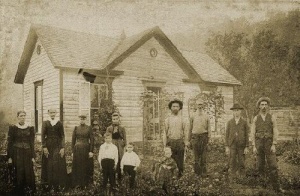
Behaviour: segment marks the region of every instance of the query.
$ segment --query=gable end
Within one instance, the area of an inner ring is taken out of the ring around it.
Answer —
[[[126,50],[116,58],[109,64],[107,65],[107,69],[110,70],[114,69],[116,67],[124,60],[149,40],[153,37],[155,38],[171,57],[179,66],[183,71],[189,78],[190,79],[196,80],[199,82],[203,82],[203,81],[197,73],[196,71],[188,62],[182,55],[180,52],[167,36],[163,33],[159,27],[155,27],[148,33],[147,33],[143,36]]]

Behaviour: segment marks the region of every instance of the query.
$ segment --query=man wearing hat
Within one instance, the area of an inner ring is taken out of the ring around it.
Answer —
[[[183,172],[185,146],[189,145],[188,144],[188,123],[184,120],[182,116],[179,112],[182,109],[183,105],[182,101],[178,100],[174,100],[170,102],[169,102],[168,106],[171,111],[171,115],[165,119],[165,128],[163,134],[163,143],[164,147],[168,146],[171,148],[172,152],[172,157],[175,161],[179,170],[178,177],[181,177]]]
[[[209,116],[203,111],[204,105],[204,101],[200,99],[196,101],[197,107],[197,111],[191,116],[190,121],[191,143],[193,149],[195,162],[194,165],[194,171],[197,175],[201,175],[202,177],[206,177],[207,175],[206,161],[207,151],[207,147],[211,134],[211,130]]]
[[[245,173],[245,156],[248,152],[249,140],[249,127],[247,123],[247,121],[242,118],[241,117],[241,112],[244,108],[237,103],[235,103],[232,108],[229,109],[233,111],[233,118],[227,122],[226,128],[225,139],[225,150],[227,155],[229,155],[229,165],[230,177],[234,177],[237,171],[240,175],[244,175]]]
[[[269,113],[270,98],[266,97],[261,97],[258,101],[256,105],[259,109],[259,114],[254,117],[251,130],[251,136],[253,147],[253,153],[257,155],[257,164],[260,175],[264,176],[265,172],[265,159],[269,167],[270,172],[269,177],[272,184],[274,190],[278,192],[284,192],[280,187],[278,173],[276,154],[275,155],[278,135],[277,125],[275,117]]]

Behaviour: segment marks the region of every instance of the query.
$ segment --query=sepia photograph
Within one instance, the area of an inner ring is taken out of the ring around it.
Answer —
[[[0,195],[7,196],[144,196],[255,196],[300,195],[300,0],[0,0]]]

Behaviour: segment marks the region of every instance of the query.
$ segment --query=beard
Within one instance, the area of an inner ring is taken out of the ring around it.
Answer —
[[[172,110],[173,114],[178,114],[179,110],[173,110],[173,112]]]

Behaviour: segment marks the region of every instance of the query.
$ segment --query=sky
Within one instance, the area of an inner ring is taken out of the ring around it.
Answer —
[[[37,24],[46,25],[95,34],[99,34],[114,37],[119,37],[124,31],[126,36],[130,36],[155,26],[159,26],[179,48],[194,50],[201,50],[207,38],[212,32],[219,31],[224,31],[228,26],[236,29],[234,21],[242,18],[250,23],[258,22],[265,20],[279,12],[285,13],[289,11],[300,7],[300,0],[288,0],[284,1],[274,0],[265,1],[253,0],[193,0],[189,1],[179,0],[109,0],[0,0],[0,12],[1,16],[0,25],[0,69],[2,70],[0,88],[0,110],[6,110],[6,120],[11,122],[15,112],[22,107],[22,85],[18,85],[13,83],[14,78],[20,57],[22,53],[28,32],[31,24]]]

